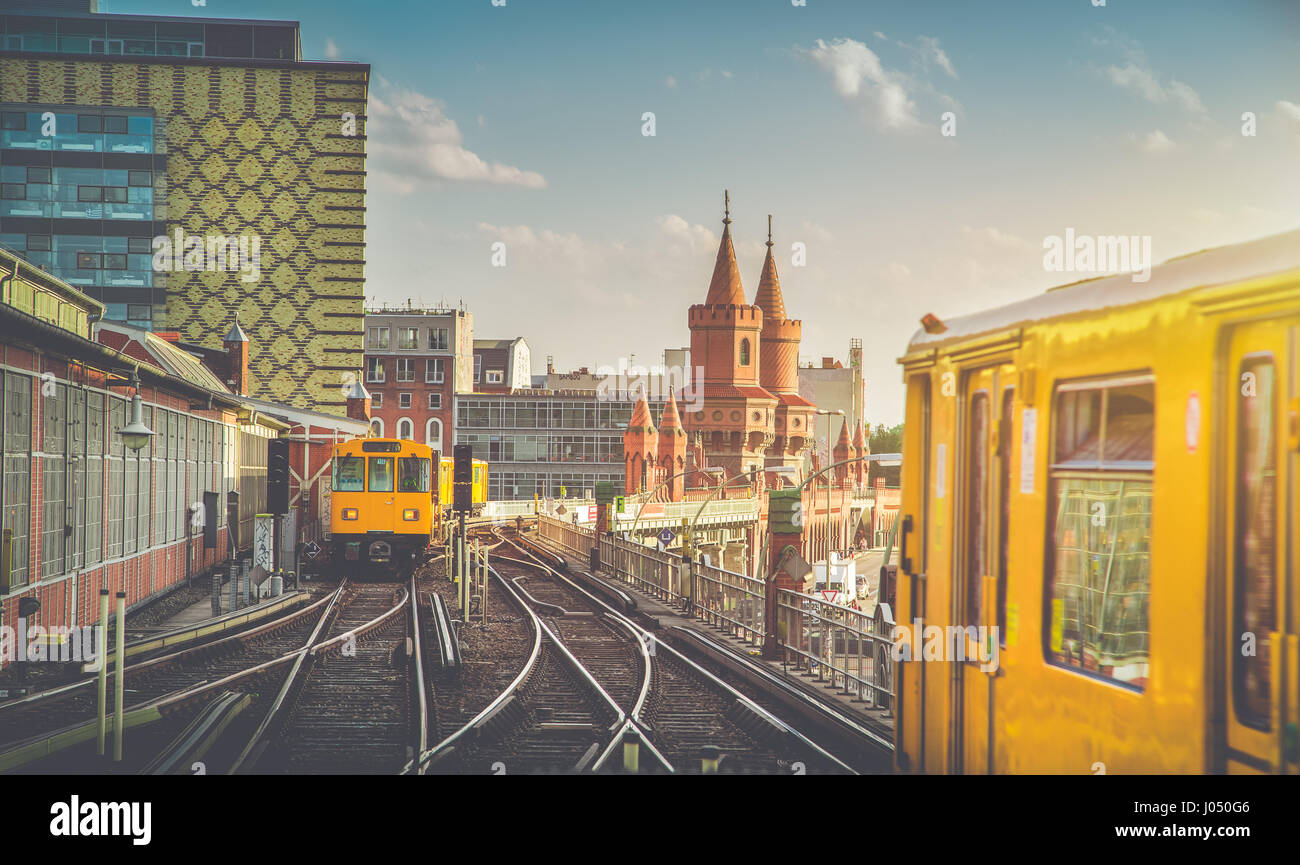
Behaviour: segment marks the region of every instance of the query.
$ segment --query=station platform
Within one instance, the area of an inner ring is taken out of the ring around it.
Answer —
[[[570,573],[611,586],[635,598],[638,610],[656,621],[670,640],[675,629],[689,631],[741,662],[757,667],[797,689],[811,699],[833,710],[893,746],[895,718],[892,711],[877,709],[829,684],[818,676],[788,668],[779,661],[768,661],[761,658],[761,650],[692,617],[684,615],[683,611],[606,574],[592,574],[587,562],[531,533],[525,537],[566,561]]]

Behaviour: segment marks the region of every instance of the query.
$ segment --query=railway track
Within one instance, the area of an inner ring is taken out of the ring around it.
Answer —
[[[640,772],[700,772],[704,757],[721,758],[722,771],[784,773],[853,771],[758,705],[662,642],[611,606],[547,564],[554,558],[534,552],[499,533],[493,574],[515,607],[524,613],[533,630],[533,650],[513,681],[480,712],[423,755],[422,762],[435,772],[522,773],[616,771],[622,767],[622,743],[635,742],[640,753]]]
[[[411,761],[423,743],[427,721],[420,627],[413,599],[414,580],[404,588],[393,584],[347,584],[337,611],[312,639],[285,679],[231,766],[231,772],[263,774],[395,774]]]
[[[550,554],[536,555],[530,545],[509,542],[550,576],[548,602],[559,606],[570,605],[600,613],[610,635],[632,633],[648,657],[650,680],[639,702],[625,701],[630,719],[645,729],[649,739],[678,772],[701,771],[705,759],[720,759],[719,770],[744,774],[849,773],[851,768],[808,739],[760,704],[664,643],[610,605],[553,568]],[[584,644],[571,644],[583,658]],[[601,657],[596,655],[593,669],[600,666]]]
[[[306,606],[245,631],[214,641],[127,664],[124,685],[124,710],[128,712],[144,707],[157,706],[162,714],[184,714],[192,703],[201,699],[211,690],[255,677],[286,661],[300,648],[329,605],[329,594]],[[97,705],[96,677],[90,676],[74,683],[0,705],[0,753],[7,753],[58,734],[72,731],[94,721]],[[40,771],[61,771],[63,759],[58,753],[39,761]],[[138,739],[138,733],[127,733]]]

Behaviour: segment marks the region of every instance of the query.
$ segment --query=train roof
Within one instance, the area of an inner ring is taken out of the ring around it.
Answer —
[[[1130,273],[1105,276],[1053,288],[1042,294],[1010,304],[946,321],[947,329],[941,333],[928,333],[922,328],[911,337],[908,353],[934,348],[983,334],[1006,330],[1033,322],[1083,312],[1126,306],[1194,289],[1300,269],[1300,229],[1252,241],[1205,250],[1170,260],[1153,267],[1147,282],[1134,282]]]

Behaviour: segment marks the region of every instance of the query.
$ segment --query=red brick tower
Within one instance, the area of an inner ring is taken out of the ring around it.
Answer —
[[[833,463],[841,463],[846,461],[852,457],[852,446],[848,429],[848,419],[845,417],[837,444],[833,447]],[[844,487],[852,469],[850,464],[836,466],[833,472],[838,485]]]
[[[652,488],[657,483],[658,435],[653,425],[648,406],[643,395],[638,400],[623,436],[625,464],[625,493],[629,495]]]
[[[862,421],[858,421],[853,443],[855,452],[854,456],[860,458],[870,454],[869,445],[864,430]],[[867,482],[869,465],[867,461],[861,460],[853,466],[853,476],[859,488],[865,488]]]
[[[798,394],[798,355],[801,336],[801,321],[787,318],[783,297],[773,253],[771,215],[768,215],[767,252],[754,303],[762,310],[760,385],[778,400],[774,411],[773,442],[767,450],[766,466],[771,467],[785,465],[799,467],[803,464],[802,453],[810,440],[815,410],[813,403]],[[775,482],[779,476],[773,475],[769,480]]]
[[[669,501],[680,501],[683,497],[686,477],[680,473],[685,471],[687,451],[687,438],[680,419],[674,396],[670,390],[670,399],[663,409],[658,436],[658,455],[661,474],[660,482],[671,480],[668,484]]]
[[[731,239],[728,194],[724,218],[724,228],[712,279],[705,302],[689,307],[692,365],[703,370],[702,381],[692,381],[693,399],[700,408],[683,418],[687,434],[700,434],[709,464],[724,467],[729,478],[766,464],[766,449],[772,444],[774,411],[778,401],[759,384],[763,314],[760,307],[746,304]]]

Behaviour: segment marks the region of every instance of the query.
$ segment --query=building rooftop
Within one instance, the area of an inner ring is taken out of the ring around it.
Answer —
[[[92,10],[92,4],[83,0],[84,9],[68,9],[69,4],[34,3],[29,0],[0,0],[0,43],[6,51],[116,57],[211,58],[229,59],[302,60],[299,25],[296,21],[98,13]]]

